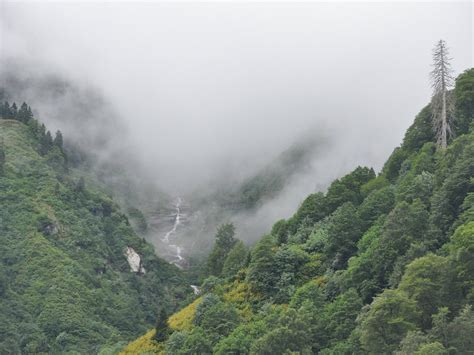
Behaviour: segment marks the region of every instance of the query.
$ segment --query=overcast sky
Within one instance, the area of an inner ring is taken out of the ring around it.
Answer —
[[[472,2],[416,3],[307,3],[184,3],[12,3],[1,1],[1,58],[11,60],[16,58],[38,71],[58,72],[84,85],[92,85],[100,90],[126,121],[126,131],[144,163],[154,171],[165,187],[182,188],[204,182],[211,176],[224,170],[233,171],[245,165],[254,167],[269,159],[285,148],[303,132],[313,128],[329,133],[338,148],[333,156],[343,169],[358,164],[372,165],[379,169],[394,147],[399,144],[415,115],[430,99],[429,77],[432,45],[442,37],[451,49],[452,62],[456,75],[472,65]]]

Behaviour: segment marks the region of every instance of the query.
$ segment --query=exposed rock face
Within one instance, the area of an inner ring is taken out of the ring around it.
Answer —
[[[198,286],[194,285],[190,285],[191,289],[192,288],[195,295],[200,295],[201,292]]]
[[[140,273],[145,273],[145,270],[141,263],[141,259],[139,254],[132,248],[128,246],[125,252],[125,255],[130,266],[131,272]]]

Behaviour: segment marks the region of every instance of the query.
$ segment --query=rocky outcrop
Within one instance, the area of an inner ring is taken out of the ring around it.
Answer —
[[[145,270],[142,264],[141,258],[139,254],[131,247],[127,247],[126,252],[125,250],[125,255],[130,266],[131,272],[139,273],[144,274]]]

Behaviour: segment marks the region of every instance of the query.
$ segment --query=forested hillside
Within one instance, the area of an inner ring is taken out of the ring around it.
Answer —
[[[160,309],[172,311],[190,295],[191,291],[179,269],[156,257],[153,247],[134,233],[127,217],[107,194],[97,188],[91,174],[72,168],[63,147],[63,137],[59,131],[54,136],[33,117],[32,111],[26,103],[20,106],[3,102],[0,108],[0,310],[0,354],[48,354],[71,353],[92,354],[108,347],[112,349],[137,336],[153,325]]]
[[[234,212],[247,212],[251,213],[266,202],[274,198],[291,182],[291,178],[296,174],[305,172],[308,168],[312,159],[316,153],[317,148],[322,148],[323,142],[323,137],[300,137],[301,140],[296,142],[282,152],[273,160],[254,174],[237,184],[223,187],[210,198],[223,210]]]
[[[195,302],[168,318],[163,313],[158,319],[156,328],[129,345],[123,353],[219,354],[471,354],[474,348],[474,211],[474,69],[469,69],[457,78],[455,88],[449,94],[454,103],[454,124],[445,149],[433,129],[431,104],[422,109],[407,132],[401,146],[396,148],[379,174],[366,167],[359,167],[331,184],[326,193],[317,192],[307,197],[292,218],[276,222],[270,233],[263,237],[250,251],[234,237],[233,225],[221,226],[216,237],[216,243],[208,261],[208,277],[202,284],[202,294]]]

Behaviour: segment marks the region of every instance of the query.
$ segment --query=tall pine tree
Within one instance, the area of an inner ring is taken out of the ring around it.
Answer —
[[[17,117],[18,120],[24,123],[28,123],[33,117],[31,110],[31,109],[24,101],[18,112]]]

